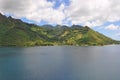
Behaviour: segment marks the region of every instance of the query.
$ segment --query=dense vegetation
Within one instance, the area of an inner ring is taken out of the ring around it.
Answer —
[[[39,26],[32,24],[25,23],[18,19],[14,19],[10,17],[7,17],[1,14],[0,15],[0,46],[38,46],[55,45],[75,45],[79,46],[92,45],[104,45],[113,44],[117,44],[120,42],[111,39],[93,30],[86,26],[84,27],[77,25],[70,26],[72,27],[58,25],[54,27],[50,25]]]

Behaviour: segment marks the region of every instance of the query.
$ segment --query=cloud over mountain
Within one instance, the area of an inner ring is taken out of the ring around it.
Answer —
[[[0,0],[0,12],[6,14],[6,13],[10,14],[14,17],[16,18],[20,18],[24,17],[28,19],[28,20],[32,20],[38,22],[45,21],[49,23],[54,23],[61,24],[65,22],[66,23],[72,22],[70,23],[75,24],[81,24],[91,26],[99,26],[105,23],[106,22],[112,22],[119,21],[120,19],[120,1],[118,0],[67,0],[69,1],[69,5],[65,5],[66,1],[65,3],[66,0],[60,0],[60,5],[56,7],[55,8],[55,3],[59,2],[57,1],[59,0]]]
[[[64,9],[64,5],[61,5],[57,10],[53,8],[54,4],[54,2],[49,2],[46,0],[0,0],[0,12],[4,13],[8,13],[13,15],[13,17],[20,18],[24,17],[30,20],[36,21],[38,22],[42,21],[46,21],[50,23],[61,23],[62,21],[65,17],[65,16],[62,10]]]
[[[120,1],[118,0],[71,0],[71,4],[70,5],[66,11],[69,18],[72,22],[72,23],[79,24],[79,23],[88,24],[91,26],[99,26],[106,22],[114,22],[120,20]]]

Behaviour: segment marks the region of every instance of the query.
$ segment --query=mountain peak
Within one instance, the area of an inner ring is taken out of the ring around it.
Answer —
[[[70,27],[84,27],[80,25],[76,25],[74,24]]]
[[[0,12],[0,17],[2,15]]]

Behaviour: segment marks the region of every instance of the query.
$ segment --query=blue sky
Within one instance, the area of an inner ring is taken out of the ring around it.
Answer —
[[[110,37],[111,38],[118,40],[120,40],[120,0],[18,0],[0,0],[0,12],[5,15],[20,19],[25,22],[40,25],[49,24],[54,25],[58,24],[63,25],[68,25],[70,26],[74,24],[86,26],[86,25],[99,32]]]

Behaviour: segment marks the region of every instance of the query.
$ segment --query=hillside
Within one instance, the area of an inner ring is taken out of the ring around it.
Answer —
[[[72,25],[71,27],[59,25],[55,26],[56,27],[49,25],[37,26],[37,25],[25,23],[18,19],[14,19],[10,17],[7,17],[1,14],[0,15],[0,46],[31,46],[54,45],[76,45],[80,46],[89,45],[103,45],[114,44],[118,44],[119,42],[105,36],[104,35],[97,32],[93,30],[86,26],[85,27],[78,25]]]

